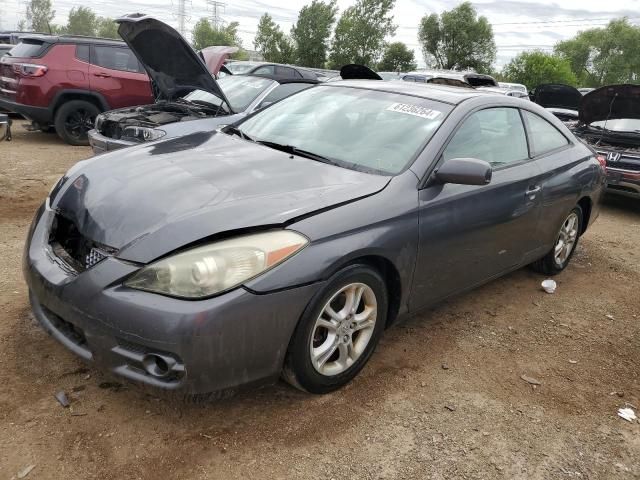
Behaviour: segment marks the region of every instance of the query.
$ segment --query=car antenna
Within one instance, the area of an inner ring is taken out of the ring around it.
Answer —
[[[602,140],[606,131],[606,129],[607,123],[610,118],[612,111],[613,105],[618,95],[617,91],[613,97],[610,103],[609,110],[607,117],[605,120],[600,137],[597,141],[595,145],[598,146]]]

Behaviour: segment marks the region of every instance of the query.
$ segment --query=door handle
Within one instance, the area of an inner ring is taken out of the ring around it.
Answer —
[[[542,187],[538,185],[536,186],[530,186],[525,193],[532,201],[535,198],[536,194],[540,192],[542,188]]]
[[[108,78],[112,76],[108,74],[103,72],[96,72],[98,73],[94,73],[94,76],[102,78]]]

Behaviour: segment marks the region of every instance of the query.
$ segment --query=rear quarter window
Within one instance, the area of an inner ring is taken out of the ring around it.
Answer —
[[[554,126],[546,120],[536,114],[523,110],[523,113],[528,125],[532,152],[533,156],[541,155],[563,147],[569,144],[567,138]]]
[[[137,58],[132,51],[127,48],[120,47],[100,46],[96,46],[95,45],[91,63],[108,69],[131,72],[138,73],[142,73],[142,70]]]
[[[28,40],[24,39],[11,50],[11,56],[15,57],[26,58],[34,58],[42,56],[47,49],[49,44],[45,42],[37,40]]]

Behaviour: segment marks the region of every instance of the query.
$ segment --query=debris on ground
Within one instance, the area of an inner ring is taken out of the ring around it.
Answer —
[[[614,320],[615,318],[614,316],[610,314],[606,314],[605,317],[610,320]]]
[[[632,408],[620,408],[618,411],[618,416],[630,422],[632,422],[638,418]]]
[[[540,381],[533,377],[528,376],[523,374],[523,375],[520,376],[521,379],[530,384],[533,385],[537,386],[542,384],[541,381]]]
[[[27,477],[32,470],[35,469],[35,465],[29,465],[17,474],[17,478],[19,479],[23,479]]]
[[[557,284],[554,280],[550,279],[545,279],[541,284],[542,289],[547,293],[552,294],[554,293],[557,287]]]
[[[120,383],[116,382],[112,382],[106,381],[108,382],[102,382],[97,386],[101,389],[108,389],[117,392],[124,389],[124,385]]]
[[[448,370],[449,368],[448,364],[444,363],[443,363],[441,367],[442,367],[443,370]]]
[[[60,391],[54,394],[56,399],[60,404],[63,408],[65,408],[69,407],[70,403],[66,394],[64,391]]]
[[[575,360],[569,360],[569,363],[572,364],[576,364],[579,363]]]
[[[454,405],[445,405],[445,408],[450,411],[453,412],[457,409],[456,408]]]

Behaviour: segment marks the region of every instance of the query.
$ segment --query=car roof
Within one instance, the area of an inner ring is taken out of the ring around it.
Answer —
[[[109,39],[104,38],[74,35],[59,35],[37,34],[29,34],[27,35],[21,35],[19,40],[36,40],[51,43],[62,43],[85,44],[100,44],[120,46],[126,46],[125,42],[121,40]]]
[[[346,87],[357,88],[403,94],[434,100],[454,105],[456,105],[470,98],[489,95],[495,95],[495,93],[485,92],[478,90],[434,84],[427,84],[408,82],[386,82],[378,80],[345,80],[323,84],[332,87],[344,86]]]

